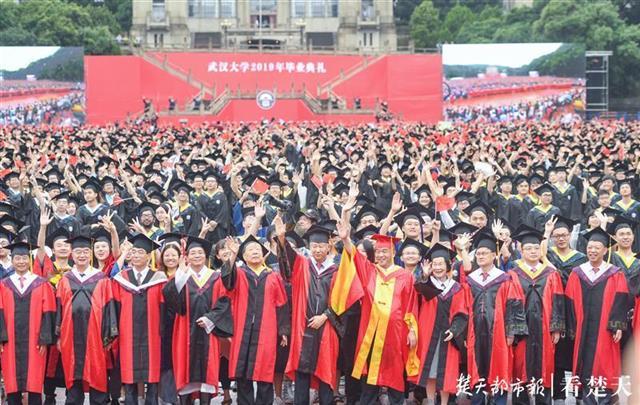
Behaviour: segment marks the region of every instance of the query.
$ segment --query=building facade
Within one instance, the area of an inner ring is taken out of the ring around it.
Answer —
[[[275,48],[288,50],[315,49],[361,51],[366,52],[395,50],[397,41],[393,12],[393,0],[134,0],[133,5],[132,39],[146,47],[211,48],[245,49],[250,48]]]

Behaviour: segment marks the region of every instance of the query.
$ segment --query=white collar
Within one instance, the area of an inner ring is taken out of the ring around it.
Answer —
[[[589,261],[585,263],[580,266],[583,272],[592,283],[599,279],[603,274],[609,270],[611,264],[603,261],[598,269],[598,272],[593,273],[594,268]]]
[[[443,282],[440,281],[433,276],[430,276],[432,284],[442,291],[438,294],[441,296],[445,296],[448,293],[455,283],[454,279],[448,278]]]
[[[154,285],[163,283],[167,281],[166,275],[163,272],[159,271],[154,273],[150,280],[138,286],[134,284],[134,280],[128,280],[123,277],[123,272],[119,272],[113,279],[124,287],[132,291],[138,292],[146,289]],[[150,271],[148,267],[143,270],[143,276],[142,280],[144,280],[148,271]],[[134,274],[137,270],[133,270]]]
[[[147,268],[146,266],[142,271],[138,272],[135,268],[132,267],[132,269],[135,281],[137,281],[137,274],[139,273],[141,276],[141,281],[144,281],[146,277],[149,270],[148,266]]]
[[[27,290],[30,285],[37,277],[35,274],[29,271],[21,277],[24,277],[24,284],[22,288],[20,285],[20,281],[21,275],[20,277],[17,273],[13,273],[10,277],[10,279],[21,294],[23,294]]]
[[[494,266],[488,273],[488,277],[484,281],[483,272],[481,268],[479,268],[468,275],[469,277],[479,284],[484,286],[490,283],[497,278],[505,273]]]
[[[101,271],[97,269],[92,267],[88,267],[85,271],[84,273],[80,273],[75,266],[71,270],[77,279],[84,283],[87,280],[96,274],[100,272]]]
[[[311,260],[311,261],[319,275],[323,273],[330,267],[334,264],[333,259],[333,258],[328,255],[323,263],[319,264],[312,256],[309,256]]]

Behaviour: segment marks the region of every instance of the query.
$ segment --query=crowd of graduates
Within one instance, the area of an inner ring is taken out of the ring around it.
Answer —
[[[447,128],[397,122],[355,125],[270,122],[197,126],[113,125],[100,127],[0,126],[0,326],[1,368],[8,404],[54,404],[62,391],[67,404],[82,404],[88,392],[91,404],[134,403],[143,395],[145,403],[203,404],[220,395],[224,404],[282,404],[286,386],[293,383],[294,395],[285,402],[307,405],[314,397],[320,404],[441,403],[552,404],[577,399],[584,404],[613,404],[622,396],[635,404],[638,385],[625,377],[640,359],[625,356],[640,339],[640,201],[640,123],[622,121],[462,123]]]

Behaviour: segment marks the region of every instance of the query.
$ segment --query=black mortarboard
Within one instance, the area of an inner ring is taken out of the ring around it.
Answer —
[[[428,193],[430,196],[431,192],[427,185],[422,185],[415,190],[415,194],[418,196],[422,193]]]
[[[379,232],[379,228],[374,226],[375,225],[369,225],[354,233],[354,237],[358,240],[361,240],[367,237],[378,233]]]
[[[424,257],[427,253],[428,249],[424,244],[417,240],[409,238],[406,238],[401,244],[398,248],[397,253],[398,257],[399,256],[401,255],[403,250],[408,247],[415,247],[418,251],[421,257]]]
[[[526,231],[519,233],[513,237],[515,240],[519,241],[522,245],[527,244],[540,244],[543,238],[542,233],[535,230],[526,230]]]
[[[44,188],[45,190],[45,191],[49,192],[53,190],[60,190],[62,187],[59,183],[55,182],[50,182],[52,183],[47,183]]]
[[[187,193],[191,193],[193,190],[193,188],[185,182],[181,180],[176,180],[171,183],[173,183],[170,188],[173,192],[177,192],[184,191]]]
[[[12,178],[17,178],[21,175],[19,173],[15,171],[11,171],[4,176],[3,180],[7,181]]]
[[[0,227],[0,238],[9,240],[10,241],[15,240],[13,239],[17,236],[15,233],[8,230],[1,226]]]
[[[71,197],[69,192],[65,191],[60,193],[51,199],[58,201],[56,200],[64,199],[69,200]]]
[[[16,242],[6,246],[5,249],[7,249],[11,251],[11,255],[14,256],[18,255],[25,256],[23,255],[29,256],[32,250],[36,248],[37,247],[26,242]]]
[[[208,240],[193,236],[189,236],[186,243],[186,249],[187,253],[191,248],[201,248],[205,251],[205,256],[208,257],[210,253],[212,245]]]
[[[15,206],[8,201],[0,201],[0,212],[10,215],[13,215],[16,208],[16,206]]]
[[[634,220],[627,216],[621,215],[615,217],[614,222],[607,224],[607,232],[612,235],[615,235],[617,231],[623,229],[627,228],[633,231],[637,227],[638,223]]]
[[[448,229],[448,231],[456,235],[463,235],[461,234],[467,233],[471,234],[477,231],[479,228],[470,224],[464,222],[460,222]]]
[[[493,209],[488,205],[482,201],[481,200],[477,200],[471,204],[464,211],[467,215],[471,215],[473,212],[478,211],[482,212],[488,217],[493,213]]]
[[[501,185],[503,183],[513,183],[513,178],[510,176],[505,175],[500,177],[497,182],[497,185]]]
[[[93,178],[89,178],[82,186],[83,189],[91,189],[95,192],[99,194],[100,193],[102,189],[101,185],[97,182],[97,180]]]
[[[570,233],[576,223],[577,222],[570,219],[560,215],[556,215],[556,223],[554,229],[558,229],[563,228],[568,229]]]
[[[46,241],[45,243],[47,247],[53,248],[55,241],[60,240],[60,239],[66,241],[71,237],[70,232],[66,229],[62,227],[60,227],[46,237]]]
[[[301,248],[305,246],[304,240],[295,232],[293,231],[286,231],[285,236],[286,240],[288,241],[297,248]]]
[[[466,201],[471,201],[476,196],[472,193],[467,191],[462,190],[455,195],[455,198],[457,202]]]
[[[24,227],[25,223],[10,215],[5,215],[1,217],[0,218],[0,226],[13,228],[16,232],[18,232]]]
[[[155,214],[155,211],[158,207],[159,206],[148,201],[144,201],[139,205],[138,210],[138,215],[141,215],[144,211],[148,211],[148,210],[152,211],[153,214]]]
[[[267,256],[270,252],[256,237],[252,235],[248,235],[244,240],[240,246],[239,252],[242,255],[247,246],[251,243],[258,243],[262,249],[263,255],[263,256]]]
[[[424,255],[432,261],[436,258],[441,257],[445,259],[449,263],[455,258],[456,252],[444,245],[439,243],[435,243]]]
[[[354,223],[359,224],[361,219],[365,216],[368,215],[373,215],[378,220],[380,220],[384,215],[383,213],[374,207],[370,205],[366,204],[360,209],[354,218]]]
[[[334,186],[333,191],[335,195],[339,196],[344,193],[348,193],[349,191],[349,186],[346,184],[342,183],[338,183],[338,184]]]
[[[473,246],[476,250],[482,247],[489,249],[493,252],[497,252],[497,240],[493,234],[485,232],[480,232],[474,237],[474,241]]]
[[[409,219],[415,219],[421,224],[425,223],[424,222],[419,210],[415,208],[409,208],[398,214],[394,218],[395,222],[402,227],[405,221]]]
[[[312,221],[317,223],[320,219],[320,215],[318,211],[316,209],[310,208],[303,212],[304,211],[298,211],[295,215],[295,217],[296,223],[303,215]]]
[[[592,241],[596,241],[602,243],[606,248],[610,247],[612,243],[612,239],[608,233],[603,230],[599,227],[597,227],[592,230],[584,234],[585,239],[589,242]]]
[[[302,237],[310,242],[319,243],[328,243],[330,237],[332,233],[332,230],[322,227],[318,225],[312,225]]]
[[[522,175],[518,175],[514,177],[513,182],[514,185],[517,186],[523,183],[529,183],[529,180],[526,176]]]
[[[68,241],[67,242],[71,244],[71,248],[73,249],[80,248],[91,248],[93,241],[92,239],[86,236],[82,235],[79,235],[66,240]]]
[[[182,239],[188,236],[187,235],[178,233],[171,232],[169,233],[165,233],[158,237],[158,240],[163,242],[164,244],[173,243],[180,243],[181,239]]]
[[[278,176],[273,176],[270,178],[266,180],[268,181],[266,181],[269,186],[277,186],[284,187],[285,185],[286,184],[282,181],[280,179]]]
[[[553,193],[554,188],[553,187],[551,184],[547,183],[544,183],[538,187],[534,190],[535,193],[540,196],[544,193],[548,192],[549,193]]]
[[[106,242],[110,245],[111,245],[111,234],[103,228],[99,227],[95,231],[91,233],[91,238],[93,239],[94,243],[99,241]]]
[[[159,245],[149,238],[144,234],[138,232],[131,240],[133,246],[137,248],[142,249],[147,253],[150,253],[161,246]]]

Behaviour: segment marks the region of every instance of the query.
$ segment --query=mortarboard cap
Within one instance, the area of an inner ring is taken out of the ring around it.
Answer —
[[[159,245],[142,233],[137,233],[131,240],[133,246],[137,248],[142,249],[147,253],[150,253],[161,246]]]

